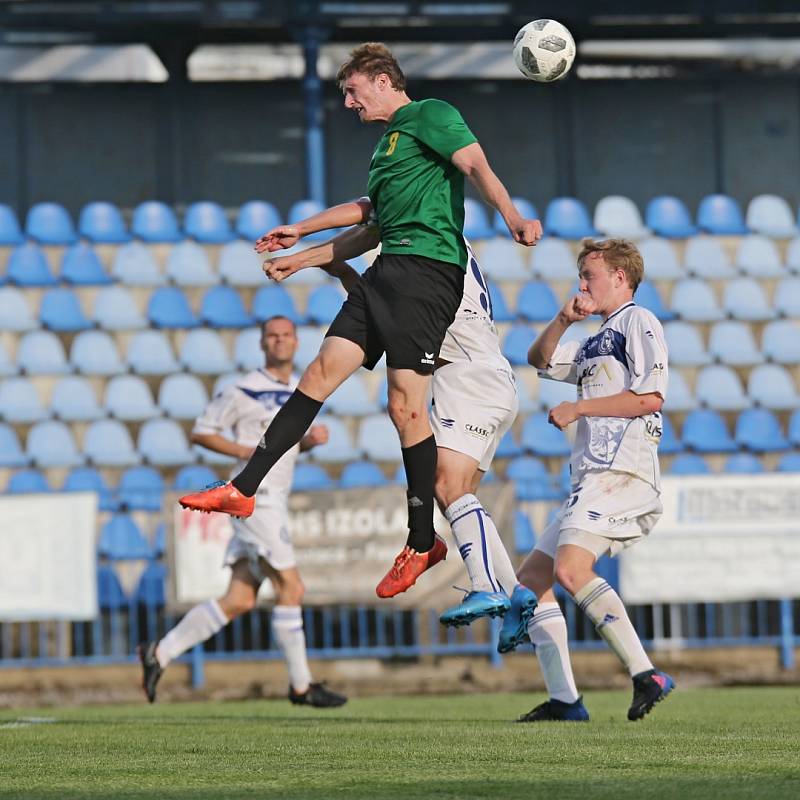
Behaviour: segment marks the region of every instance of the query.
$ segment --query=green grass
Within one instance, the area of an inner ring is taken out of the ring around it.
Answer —
[[[800,695],[795,687],[678,690],[640,723],[625,720],[628,693],[598,692],[585,696],[593,721],[589,724],[516,724],[510,721],[543,698],[518,694],[353,699],[345,708],[326,712],[290,706],[286,701],[175,704],[12,711],[0,711],[0,726],[29,716],[53,717],[56,723],[0,728],[0,797],[30,798],[236,798],[243,797],[306,798],[478,798],[530,800],[684,798],[800,798]]]

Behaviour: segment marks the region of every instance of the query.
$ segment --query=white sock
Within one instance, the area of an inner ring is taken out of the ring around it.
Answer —
[[[492,563],[499,588],[510,597],[519,582],[510,557],[491,516],[487,512],[485,520],[486,535],[489,541],[492,557]]]
[[[528,625],[528,632],[535,649],[549,697],[567,703],[573,703],[579,698],[573,675],[568,648],[568,636],[566,620],[557,602],[538,604]]]
[[[156,658],[163,669],[173,660],[196,645],[205,641],[227,625],[229,621],[216,600],[209,600],[192,608],[173,629],[168,632],[159,642],[156,649]]]
[[[592,621],[599,635],[604,639],[632,676],[654,668],[644,650],[637,634],[618,595],[606,581],[598,577],[589,582],[574,595],[574,600]]]
[[[279,648],[283,654],[288,667],[290,685],[295,692],[302,693],[307,690],[311,682],[311,675],[307,660],[306,645],[301,608],[300,606],[276,605],[273,610],[272,617],[272,633]]]

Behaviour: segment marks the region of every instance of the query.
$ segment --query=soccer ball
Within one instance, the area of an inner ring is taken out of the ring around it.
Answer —
[[[526,78],[539,82],[550,82],[563,77],[569,70],[574,60],[576,51],[574,40],[567,28],[557,21],[548,19],[539,19],[526,24],[517,34],[514,41],[513,55],[516,66]]]

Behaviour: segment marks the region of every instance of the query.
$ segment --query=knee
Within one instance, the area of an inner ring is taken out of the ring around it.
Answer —
[[[390,393],[387,409],[389,415],[393,423],[398,430],[402,430],[407,425],[410,415],[410,411],[406,399],[403,395],[396,393]]]
[[[448,475],[444,470],[438,470],[436,477],[434,491],[437,502],[442,510],[447,508],[460,498],[467,494],[471,494],[471,486],[469,480],[461,480],[459,476]]]
[[[517,573],[517,578],[522,585],[530,589],[539,597],[540,597],[552,587],[554,580],[552,573],[544,571],[539,567],[525,562],[521,566]]]
[[[299,579],[288,581],[283,583],[279,590],[277,599],[279,604],[283,605],[296,606],[302,605],[302,601],[304,597],[305,589],[303,582]]]
[[[577,569],[574,565],[567,563],[564,564],[556,563],[555,572],[555,576],[560,585],[570,594],[574,596],[577,591],[590,580],[591,574],[587,577],[582,570]]]
[[[231,620],[248,612],[254,609],[256,605],[256,592],[250,594],[240,594],[232,597],[228,596],[222,599],[219,604],[226,616]]]

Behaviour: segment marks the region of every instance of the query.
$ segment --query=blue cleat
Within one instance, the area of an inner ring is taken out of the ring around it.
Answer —
[[[536,595],[530,589],[518,583],[512,593],[510,607],[504,618],[499,637],[497,649],[499,653],[505,653],[513,651],[517,646],[529,640],[528,629],[528,623],[534,612],[538,602]]]
[[[490,592],[481,591],[467,593],[462,602],[445,610],[440,617],[441,624],[448,626],[464,626],[482,617],[495,617],[504,615],[511,605],[509,599],[503,592]]]
[[[567,703],[554,699],[550,699],[518,718],[517,722],[562,721],[588,722],[590,718],[587,710],[583,704],[581,695],[574,703]]]
[[[650,670],[633,676],[633,700],[628,712],[628,720],[633,721],[641,719],[659,702],[667,696],[675,687],[675,682],[668,674],[655,670]]]

